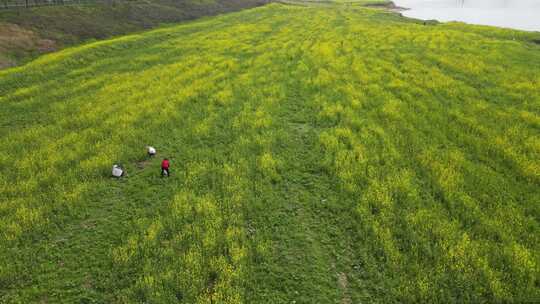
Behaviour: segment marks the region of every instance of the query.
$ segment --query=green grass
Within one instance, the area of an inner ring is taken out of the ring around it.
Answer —
[[[0,72],[0,303],[457,303],[535,302],[539,299],[540,103],[540,47],[532,42],[539,34],[459,24],[424,25],[380,10],[340,6],[331,8],[273,5],[72,48],[42,57],[24,66]],[[118,161],[125,165],[129,176],[118,181],[109,177],[111,166]],[[172,160],[172,177],[159,178],[159,162],[163,156]],[[158,158],[146,160],[144,146],[150,144],[158,148]]]

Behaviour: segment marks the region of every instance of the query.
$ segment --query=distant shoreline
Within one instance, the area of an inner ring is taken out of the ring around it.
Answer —
[[[409,8],[398,6],[392,1],[387,1],[389,2],[373,3],[364,5],[364,6],[369,7],[384,8],[391,11],[396,12],[401,12],[406,11],[411,9]]]

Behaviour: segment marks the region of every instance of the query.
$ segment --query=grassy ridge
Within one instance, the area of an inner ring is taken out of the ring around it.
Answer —
[[[173,23],[211,15],[229,12],[262,5],[264,1],[252,0],[154,0],[150,1],[125,1],[106,3],[97,3],[79,6],[58,6],[23,9],[0,10],[0,69],[23,63],[35,58],[39,55],[91,40],[103,39],[156,27],[166,23]]]
[[[260,8],[74,48],[46,56],[24,66],[0,73],[0,232],[0,301],[10,303],[46,302],[255,303],[458,302],[533,301],[538,298],[540,138],[540,54],[538,46],[530,42],[537,34],[457,24],[426,26],[381,11],[351,7],[320,8],[272,5]],[[144,159],[144,145],[151,144],[172,160],[172,178],[159,178],[159,160]],[[127,167],[129,177],[118,181],[109,178],[111,164],[120,161]]]

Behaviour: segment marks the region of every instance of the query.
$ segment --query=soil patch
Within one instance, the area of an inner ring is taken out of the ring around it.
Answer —
[[[339,286],[343,293],[343,296],[341,300],[341,304],[351,304],[352,302],[352,300],[348,294],[348,281],[347,277],[345,273],[342,272],[338,274],[338,282]]]
[[[0,23],[0,69],[14,66],[17,60],[28,55],[36,53],[45,53],[55,51],[57,50],[57,45],[55,41],[48,39],[43,39],[33,31],[22,27],[16,24],[8,23]]]
[[[136,167],[139,169],[143,169],[148,166],[151,162],[151,160],[150,159],[147,159],[140,161],[136,163]]]

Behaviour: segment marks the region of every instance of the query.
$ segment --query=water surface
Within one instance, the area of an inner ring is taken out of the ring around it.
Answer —
[[[441,21],[460,21],[475,24],[490,25],[532,31],[540,31],[540,0],[393,0],[396,5],[411,9],[403,12],[404,16],[421,19],[435,19]]]

